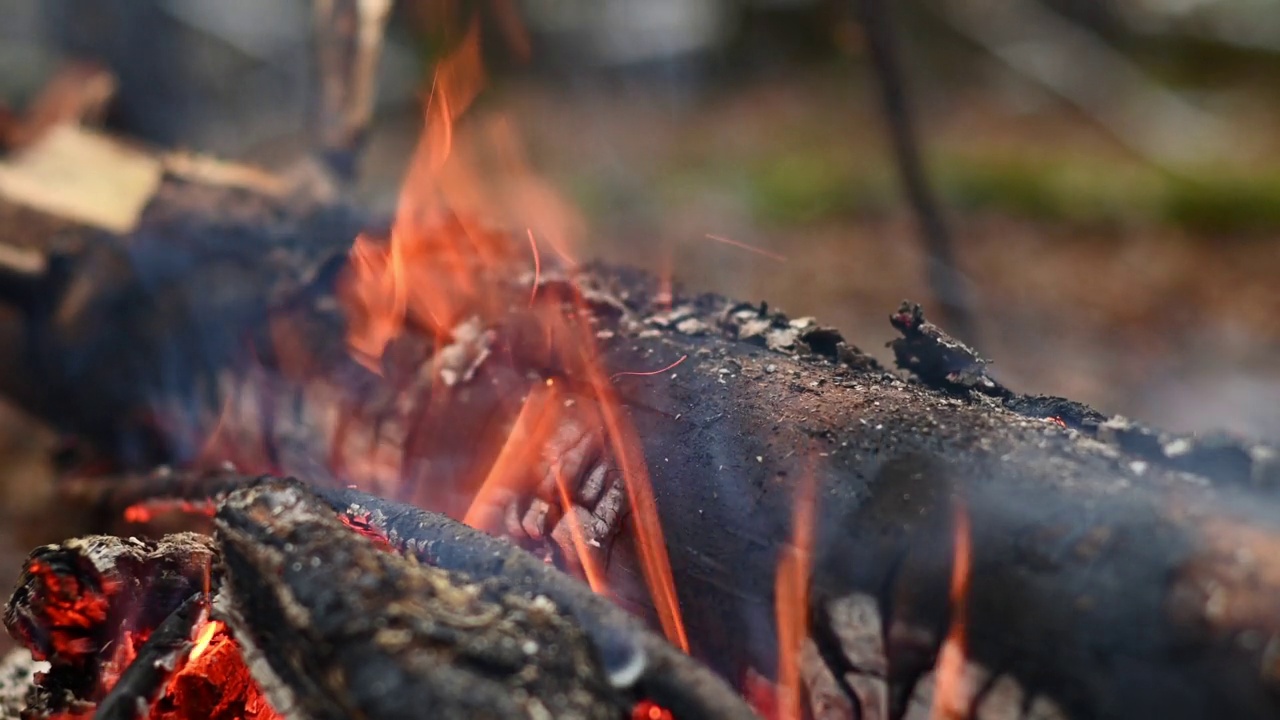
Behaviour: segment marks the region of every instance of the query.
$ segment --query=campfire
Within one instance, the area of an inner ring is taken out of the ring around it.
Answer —
[[[568,205],[530,170],[511,122],[473,111],[484,85],[480,25],[472,23],[440,63],[424,93],[422,133],[390,224],[315,186],[287,193],[255,174],[170,161],[135,225],[34,270],[9,262],[0,284],[18,282],[29,338],[33,392],[14,398],[75,437],[58,482],[59,501],[95,510],[93,533],[33,550],[3,614],[5,629],[22,646],[0,668],[0,716],[49,719],[558,718],[1009,718],[1269,716],[1280,708],[1280,516],[1274,509],[1276,451],[1230,439],[1174,436],[1067,400],[1016,393],[987,373],[987,361],[906,301],[888,320],[902,337],[890,344],[901,374],[891,372],[832,328],[758,304],[682,292],[669,278],[577,259],[579,224]],[[357,134],[331,125],[327,150],[345,149]],[[350,27],[379,28],[385,8]]]

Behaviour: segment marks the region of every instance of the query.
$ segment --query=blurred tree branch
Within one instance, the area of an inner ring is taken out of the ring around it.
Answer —
[[[926,173],[907,95],[906,81],[898,60],[890,7],[884,0],[856,0],[860,18],[864,28],[869,55],[880,93],[880,99],[898,173],[906,196],[916,217],[926,258],[926,276],[944,324],[959,337],[970,343],[976,343],[976,323],[969,290],[957,269],[953,238]]]

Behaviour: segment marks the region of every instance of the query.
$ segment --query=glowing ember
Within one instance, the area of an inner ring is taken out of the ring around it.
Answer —
[[[790,545],[784,549],[777,570],[775,590],[775,605],[778,639],[778,665],[777,716],[780,720],[799,720],[802,716],[802,694],[800,664],[801,648],[808,634],[808,591],[812,557],[815,479],[810,471],[803,478],[797,488],[793,517],[793,533]]]
[[[650,701],[646,700],[638,703],[634,706],[631,716],[631,720],[674,720],[674,715],[668,710]]]
[[[157,499],[146,501],[129,506],[123,511],[123,518],[126,522],[135,523],[145,523],[150,522],[160,515],[167,513],[180,513],[184,514],[211,517],[215,514],[216,506],[212,501],[195,501],[171,499]]]
[[[941,649],[937,664],[934,695],[931,718],[937,720],[967,717],[966,694],[963,678],[965,661],[967,601],[971,567],[971,541],[969,517],[965,506],[958,503],[955,514],[955,526],[954,557],[949,594],[951,610],[951,619],[947,637]]]
[[[244,663],[239,646],[223,623],[211,620],[204,625],[186,661],[170,681],[164,693],[152,706],[150,717],[159,720],[191,720],[195,718],[207,718],[211,720],[280,720],[280,716],[271,708]]]

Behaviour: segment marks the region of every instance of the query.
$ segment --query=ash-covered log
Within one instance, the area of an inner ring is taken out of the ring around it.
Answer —
[[[44,654],[37,634],[25,625],[24,644],[46,657],[57,671],[40,677],[28,695],[23,718],[93,717],[97,720],[221,718],[414,718],[430,707],[434,718],[624,718],[641,705],[678,711],[682,717],[751,719],[756,716],[726,684],[575,581],[513,547],[441,517],[360,494],[338,494],[326,503],[297,481],[241,477],[215,498],[217,570],[211,587],[174,606],[161,587],[154,598],[140,592],[132,601],[154,616],[159,608],[174,608],[161,623],[133,634],[137,646],[111,671],[85,661],[81,644],[61,643]],[[19,615],[32,615],[31,593],[22,585],[10,603]],[[163,544],[172,550],[182,545],[176,538]],[[81,685],[95,691],[73,693]]]
[[[584,632],[546,596],[517,596],[492,583],[469,583],[457,575],[378,549],[373,542],[343,526],[329,509],[297,483],[263,483],[231,495],[219,511],[215,522],[228,574],[226,618],[248,654],[251,670],[275,676],[263,684],[276,708],[319,720],[356,717],[417,718],[428,708],[439,718],[618,718],[633,704],[609,681]]]
[[[984,717],[1022,706],[1073,717],[1268,717],[1280,710],[1280,613],[1272,601],[1280,590],[1280,479],[1274,449],[1223,439],[1176,437],[1060,399],[1019,395],[985,378],[977,354],[953,343],[910,307],[894,318],[905,334],[898,356],[919,378],[890,374],[830,328],[717,296],[668,296],[649,276],[610,266],[532,270],[522,239],[485,235],[484,248],[500,258],[477,271],[484,293],[458,296],[462,307],[443,329],[411,314],[374,367],[351,360],[341,280],[351,278],[344,251],[363,217],[349,208],[313,203],[304,210],[259,196],[168,181],[131,238],[98,237],[102,260],[83,266],[69,260],[65,278],[24,308],[25,355],[8,359],[27,379],[14,391],[31,409],[86,438],[121,465],[231,459],[248,471],[284,470],[334,488],[350,483],[462,517],[502,452],[527,396],[544,407],[566,407],[528,462],[522,492],[494,502],[498,529],[554,558],[572,520],[591,532],[585,555],[596,555],[615,600],[631,608],[653,608],[630,473],[619,456],[642,453],[692,653],[745,689],[752,674],[778,678],[778,562],[795,543],[798,489],[813,483],[816,509],[806,677],[864,717],[929,711],[928,687],[954,686],[956,673],[938,675],[940,648],[962,626],[963,690],[948,697]],[[591,331],[597,368],[547,342],[547,317],[569,318]],[[602,392],[617,399],[635,445],[608,441]],[[428,246],[418,288],[448,285]],[[444,221],[431,239],[463,234],[456,218]],[[567,476],[567,503],[556,503],[558,471]],[[241,434],[251,443],[210,442]],[[111,301],[71,303],[85,294]],[[84,277],[80,296],[65,290]]]

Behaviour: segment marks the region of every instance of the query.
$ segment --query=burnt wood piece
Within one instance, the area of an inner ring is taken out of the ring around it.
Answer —
[[[311,289],[332,296],[332,283],[355,233],[378,224],[348,205],[324,203],[302,191],[282,199],[235,187],[219,187],[167,176],[129,237],[117,236],[0,200],[0,242],[46,258],[37,273],[0,273],[0,393],[68,435],[85,440],[115,464],[148,469],[167,462],[192,459],[208,431],[191,420],[220,407],[219,373],[243,369],[252,346],[266,363],[278,364],[268,341],[267,310],[299,303],[313,311],[305,322],[330,329],[311,334],[331,344],[312,349],[318,358],[327,359],[343,354],[342,322],[333,303],[320,310]]]
[[[636,698],[648,699],[682,717],[731,720],[755,718],[755,713],[726,682],[646,628],[641,622],[586,586],[513,544],[464,525],[444,515],[323,481],[308,483],[312,491],[345,522],[425,564],[463,575],[490,588],[529,597],[543,595],[570,614],[587,636],[611,685]],[[94,484],[103,493],[98,497],[109,514],[140,503],[158,507],[222,502],[234,492],[282,481],[267,477],[250,477],[226,470],[201,473],[168,472],[143,476],[128,476]]]
[[[736,683],[750,666],[768,677],[775,671],[773,579],[779,553],[790,541],[793,498],[800,479],[813,478],[819,487],[818,559],[814,577],[815,633],[832,668],[843,655],[879,693],[900,698],[933,655],[950,615],[944,599],[950,571],[952,496],[962,498],[974,532],[966,628],[969,661],[1078,717],[1265,717],[1275,713],[1280,624],[1274,602],[1280,581],[1280,481],[1274,449],[1232,441],[1175,437],[1059,399],[938,389],[887,373],[829,329],[716,296],[680,296],[662,303],[657,282],[643,274],[597,265],[574,276],[594,317],[606,373],[659,369],[686,358],[674,371],[653,377],[619,376],[613,382],[643,443],[694,652]],[[165,242],[128,241],[132,266],[168,269],[119,283],[133,300],[96,317],[100,341],[81,346],[35,319],[28,322],[46,358],[72,347],[78,364],[22,365],[29,379],[50,372],[62,402],[28,405],[126,460],[181,459],[192,437],[207,437],[213,423],[145,428],[136,412],[168,389],[195,404],[186,381],[163,384],[166,347],[183,348],[191,327],[207,329],[208,367],[237,355],[220,341],[261,332],[264,317],[292,307],[331,354],[313,362],[307,378],[349,378],[330,279],[347,241],[338,222],[317,222],[326,210],[293,211],[257,198],[191,191],[183,197],[171,183],[149,212],[142,234]],[[412,426],[403,441],[412,456],[431,463],[416,480],[447,478],[489,458],[460,437],[509,411],[499,400],[528,371],[573,379],[576,368],[552,367],[534,352],[512,352],[504,392],[488,397],[493,361],[456,387],[475,392],[465,411],[453,407],[446,426]],[[877,659],[848,648],[849,622],[829,619],[842,604],[867,600],[883,632]],[[224,258],[243,273],[222,291],[245,297],[224,315],[203,274],[221,266],[203,257]],[[527,267],[502,267],[494,292],[510,289],[512,308],[528,306]],[[638,573],[622,539],[608,566],[610,587],[632,587]],[[361,403],[393,395],[387,379],[357,372]],[[302,439],[298,458],[323,459],[330,448]],[[133,453],[140,437],[158,438],[159,453]],[[124,332],[163,340],[107,343]],[[200,319],[159,312],[158,306],[187,308]],[[511,335],[519,325],[514,316],[496,330]],[[544,290],[563,282],[543,272]],[[541,292],[539,302],[558,302],[554,292]],[[360,218],[335,208],[329,217]],[[117,366],[151,370],[116,373]]]
[[[36,549],[28,558],[17,586],[5,607],[4,624],[10,635],[31,651],[35,659],[49,661],[52,667],[37,689],[39,698],[33,703],[51,712],[58,709],[66,710],[99,700],[123,669],[115,666],[128,655],[126,648],[141,642],[186,599],[208,583],[214,554],[211,538],[186,532],[155,541],[94,535]]]
[[[192,631],[207,616],[209,609],[208,599],[202,592],[191,596],[173,611],[151,634],[138,650],[137,655],[97,707],[93,716],[94,720],[131,720],[148,717],[153,704],[159,697],[175,672],[185,661],[192,648]]]
[[[345,517],[363,523],[385,537],[391,545],[431,565],[460,573],[477,581],[487,581],[510,592],[526,595],[544,595],[569,612],[589,637],[612,683],[673,712],[676,717],[695,717],[709,720],[756,717],[743,700],[720,678],[643,627],[637,620],[586,586],[515,546],[440,515],[354,490],[339,488],[319,490],[321,497]]]
[[[227,572],[228,620],[254,672],[267,668],[280,682],[260,680],[276,708],[319,720],[355,717],[418,718],[428,707],[435,718],[619,718],[631,708],[625,697],[609,683],[585,635],[565,612],[544,596],[516,595],[493,583],[467,581],[463,576],[385,552],[338,521],[333,512],[296,481],[264,482],[231,494],[214,518]]]
[[[131,631],[149,632],[194,592],[210,583],[215,554],[209,537],[192,533],[180,533],[156,540],[93,535],[39,548],[30,554],[16,588],[5,608],[4,623],[7,630],[33,652],[36,659],[75,665],[93,661],[107,644],[120,639],[119,633]]]
[[[1280,677],[1274,664],[1280,645],[1280,514],[1271,448],[1228,443],[1249,461],[1220,472],[1203,442],[1166,436],[1139,453],[1112,439],[1113,419],[1077,429],[1008,409],[1035,411],[1058,404],[926,386],[850,364],[834,352],[814,352],[799,335],[790,355],[727,339],[765,314],[712,296],[676,303],[692,333],[628,330],[625,322],[604,324],[615,336],[603,345],[608,367],[663,367],[682,356],[689,358],[668,376],[623,378],[616,384],[645,445],[680,595],[698,652],[709,658],[746,658],[760,668],[776,655],[769,630],[744,634],[740,628],[772,628],[774,575],[780,550],[790,541],[797,484],[809,478],[817,483],[818,524],[813,588],[815,636],[842,623],[836,605],[869,598],[882,628],[880,657],[867,657],[849,643],[837,644],[849,667],[874,667],[866,677],[901,712],[914,685],[932,665],[948,626],[954,513],[962,504],[972,529],[972,563],[965,622],[968,662],[994,677],[1010,675],[1028,698],[1048,698],[1071,717],[1267,717],[1280,710]],[[598,291],[621,295],[638,318],[654,317],[644,279],[617,273]],[[1195,474],[1179,460],[1196,454]],[[720,666],[733,678],[742,666]]]

